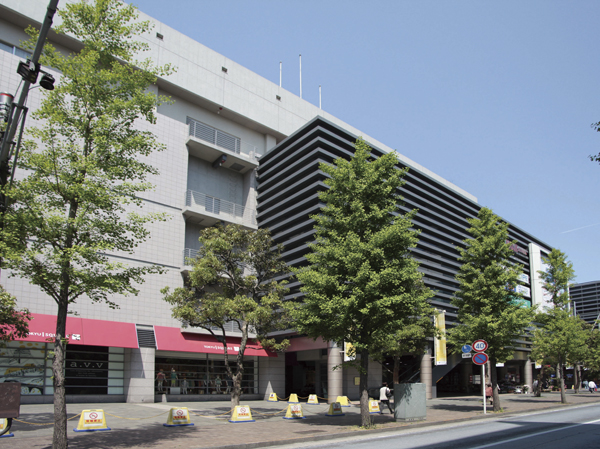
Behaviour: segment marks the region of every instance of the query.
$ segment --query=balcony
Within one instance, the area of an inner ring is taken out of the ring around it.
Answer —
[[[220,166],[243,174],[258,167],[257,155],[258,156],[256,147],[245,142],[239,138],[224,132],[198,121],[187,117],[187,123],[189,126],[189,136],[186,142],[190,155],[194,156],[211,163],[215,161],[223,154],[227,155],[227,160]]]
[[[183,214],[193,222],[200,224],[207,227],[212,226],[221,221],[227,223],[238,224],[250,229],[257,229],[256,211],[238,204],[204,194],[204,193],[191,190],[187,190],[185,200],[185,205],[183,209]]]

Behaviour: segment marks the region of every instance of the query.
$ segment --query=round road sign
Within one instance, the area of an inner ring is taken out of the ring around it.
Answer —
[[[466,344],[464,345],[463,345],[461,349],[463,353],[470,353],[472,349],[472,347],[470,345]]]
[[[488,362],[488,357],[486,353],[481,352],[476,354],[475,354],[472,359],[474,364],[479,365],[483,365]]]
[[[487,351],[488,346],[487,342],[484,340],[477,340],[475,341],[474,341],[472,346],[474,351],[479,352],[484,352],[486,349]]]

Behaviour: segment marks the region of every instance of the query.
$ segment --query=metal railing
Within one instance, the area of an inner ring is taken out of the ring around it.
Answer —
[[[257,148],[253,145],[244,142],[239,138],[198,121],[188,117],[186,122],[189,126],[189,135],[212,144],[236,154],[243,155],[250,159],[253,159],[257,153]]]
[[[191,190],[187,190],[185,201],[186,206],[201,213],[210,213],[223,218],[223,220],[251,227],[257,226],[256,211],[238,204],[218,198],[207,195],[201,192]]]
[[[196,258],[198,254],[199,250],[189,248],[185,248],[183,251],[183,264],[184,266],[188,266],[192,265],[192,260]]]

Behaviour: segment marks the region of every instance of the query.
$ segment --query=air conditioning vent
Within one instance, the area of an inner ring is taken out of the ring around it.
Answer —
[[[142,348],[156,348],[156,341],[153,326],[136,325],[139,347]]]

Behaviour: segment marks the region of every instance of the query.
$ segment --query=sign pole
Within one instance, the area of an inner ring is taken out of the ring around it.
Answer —
[[[485,377],[485,364],[483,364],[481,365],[482,369],[482,381],[483,401],[483,409],[485,415],[487,413],[486,408],[486,396],[485,392],[486,388]]]

